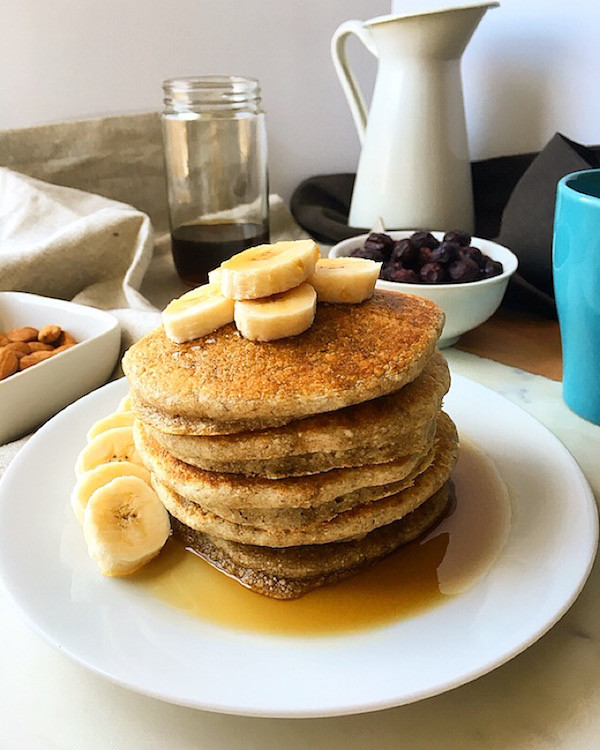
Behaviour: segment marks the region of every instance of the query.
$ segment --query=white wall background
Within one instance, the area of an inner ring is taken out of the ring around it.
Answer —
[[[365,18],[390,12],[390,0],[82,0],[4,0],[0,5],[0,130],[67,119],[161,108],[161,81],[170,76],[215,73],[251,75],[261,79],[268,119],[272,188],[287,198],[301,179],[312,174],[355,170],[360,146],[329,56],[329,39],[339,23],[349,18]],[[465,101],[472,158],[538,150],[556,130],[584,143],[600,143],[600,0],[501,0],[501,7],[487,12],[463,58]],[[367,93],[375,76],[375,60],[352,39],[348,49]],[[408,0],[393,0],[394,8],[400,12]]]

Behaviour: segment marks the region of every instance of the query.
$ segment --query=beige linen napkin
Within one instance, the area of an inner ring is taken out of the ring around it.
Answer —
[[[77,190],[46,183],[0,167],[0,290],[17,290],[70,300],[110,310],[122,321],[126,344],[140,331],[158,322],[157,310],[138,292],[152,258],[154,239],[149,217],[131,206]]]
[[[122,332],[122,350],[160,323],[160,312],[168,302],[186,289],[177,276],[172,260],[168,232],[155,237],[149,216],[129,205],[83,191],[52,184],[0,167],[0,291],[24,291],[73,301],[110,311],[120,320]],[[303,238],[307,236],[293,221],[283,201],[277,196],[270,196],[271,240]],[[0,475],[25,441],[0,446]]]

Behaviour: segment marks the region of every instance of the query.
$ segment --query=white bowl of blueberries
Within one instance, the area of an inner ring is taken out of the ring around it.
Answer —
[[[510,250],[489,240],[473,237],[461,230],[442,232],[413,230],[366,233],[340,242],[331,249],[330,257],[363,257],[383,263],[376,288],[418,295],[434,302],[445,312],[446,320],[442,335],[438,344],[441,348],[453,345],[462,334],[480,325],[497,310],[505,293],[510,276],[517,270],[518,260]]]

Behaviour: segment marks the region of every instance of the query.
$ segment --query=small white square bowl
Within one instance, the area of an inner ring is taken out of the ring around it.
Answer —
[[[57,325],[72,334],[78,344],[40,363],[0,381],[0,444],[13,440],[29,432],[69,404],[106,382],[114,369],[120,350],[120,326],[116,318],[104,311],[56,299],[20,292],[0,292],[0,332],[6,332],[18,327],[32,326],[38,328],[52,324]]]

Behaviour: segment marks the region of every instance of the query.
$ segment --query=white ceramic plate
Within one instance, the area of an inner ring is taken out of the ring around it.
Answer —
[[[108,312],[62,300],[20,292],[0,292],[0,331],[6,332],[18,327],[30,326],[41,328],[46,325],[58,325],[76,338],[77,345],[32,367],[0,381],[0,445],[21,436],[52,416],[69,404],[106,382],[114,369],[120,350],[120,328],[118,320]]]
[[[462,377],[455,376],[445,406],[458,425],[463,441],[471,441],[491,457],[511,493],[512,518],[506,543],[485,576],[465,591],[422,613],[390,625],[348,635],[321,637],[271,637],[213,626],[174,610],[127,581],[102,578],[88,558],[80,529],[68,506],[75,459],[91,423],[114,409],[127,387],[124,381],[109,384],[66,409],[42,428],[14,460],[0,484],[0,575],[8,591],[33,628],[50,643],[86,667],[132,690],[174,703],[215,711],[265,717],[331,716],[373,710],[416,701],[468,682],[509,660],[541,637],[568,610],[587,578],[597,547],[597,514],[591,491],[573,458],[545,427],[502,397]],[[459,523],[460,513],[448,521]]]

